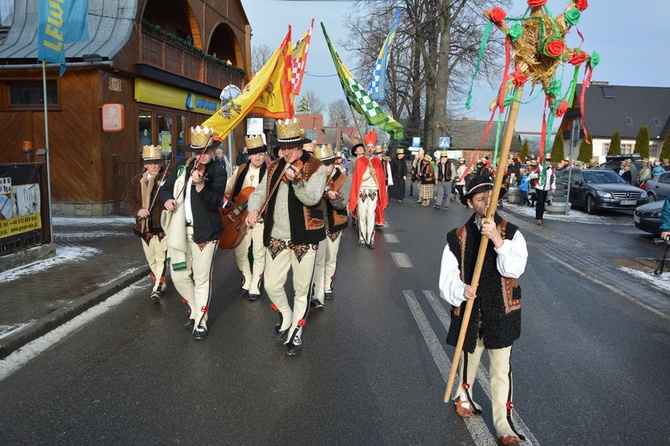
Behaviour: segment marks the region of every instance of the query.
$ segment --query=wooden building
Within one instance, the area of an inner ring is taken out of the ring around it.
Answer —
[[[121,200],[130,177],[139,170],[141,147],[146,144],[160,145],[166,157],[175,160],[183,158],[188,147],[190,127],[200,124],[219,108],[221,90],[228,85],[244,86],[250,71],[250,26],[240,0],[112,0],[103,2],[88,0],[89,41],[66,45],[67,70],[61,78],[57,66],[46,69],[48,120],[53,211],[57,215],[106,215],[122,211]],[[23,142],[30,141],[35,149],[46,148],[41,62],[37,61],[37,20],[38,0],[15,0],[10,24],[0,29],[0,163],[21,161]],[[243,143],[244,129],[240,128],[225,146],[231,160],[236,147]]]

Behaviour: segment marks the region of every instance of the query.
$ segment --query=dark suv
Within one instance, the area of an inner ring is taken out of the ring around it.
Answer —
[[[621,163],[627,159],[631,159],[636,168],[639,173],[642,168],[642,161],[640,158],[639,154],[628,154],[626,155],[610,155],[606,156],[606,162],[599,165],[599,169],[610,169],[614,171],[618,174],[620,169]]]

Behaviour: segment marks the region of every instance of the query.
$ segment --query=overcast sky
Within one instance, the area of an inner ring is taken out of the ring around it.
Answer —
[[[594,71],[593,81],[608,81],[614,85],[670,87],[670,60],[667,56],[667,45],[663,44],[670,19],[670,2],[659,0],[590,0],[588,8],[582,14],[578,27],[585,39],[582,49],[590,53],[596,51],[601,55],[601,61]],[[353,7],[352,1],[279,0],[241,0],[253,32],[251,45],[266,44],[274,49],[280,44],[286,33],[288,24],[292,26],[292,41],[296,42],[308,27],[312,17],[316,20],[308,56],[307,71],[301,90],[314,90],[325,104],[345,97],[337,78],[319,23],[323,22],[340,56],[349,69],[353,72],[355,56],[346,53],[341,42],[347,38],[347,31],[344,26],[345,16]],[[485,79],[479,78],[473,90],[472,110],[466,113],[470,119],[489,120],[488,105],[496,95],[486,84]],[[516,130],[540,132],[543,100],[541,96],[531,104],[523,104],[520,109]],[[507,12],[510,17],[521,17],[527,6],[526,0],[514,0],[513,5]],[[554,15],[561,14],[568,2],[563,0],[548,0],[547,6]],[[574,28],[568,39],[569,46],[579,46],[579,40]],[[563,84],[567,85],[572,73],[571,66],[566,72]],[[364,85],[369,85],[369,78],[357,79]],[[583,69],[579,81],[583,80]],[[530,90],[528,83],[525,90]]]

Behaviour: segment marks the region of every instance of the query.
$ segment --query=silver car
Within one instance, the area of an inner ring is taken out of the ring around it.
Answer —
[[[651,179],[646,182],[646,190],[650,201],[664,200],[666,197],[670,195],[670,171],[664,172]]]

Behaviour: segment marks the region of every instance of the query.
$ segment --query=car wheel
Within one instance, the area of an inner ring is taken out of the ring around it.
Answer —
[[[649,202],[653,202],[657,200],[657,198],[653,192],[648,192],[648,194]]]
[[[586,200],[586,205],[585,207],[588,214],[593,215],[595,214],[597,210],[595,201],[593,197],[589,195]]]

